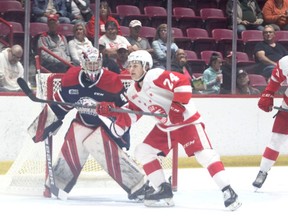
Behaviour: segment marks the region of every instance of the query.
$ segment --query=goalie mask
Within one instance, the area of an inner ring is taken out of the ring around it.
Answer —
[[[96,81],[97,77],[99,74],[101,70],[102,66],[102,56],[99,52],[99,50],[93,47],[91,47],[86,50],[82,52],[81,59],[81,65],[82,69],[85,73],[90,79],[92,81]]]
[[[128,63],[131,64],[140,63],[142,66],[144,71],[141,77],[137,80],[134,81],[138,82],[141,82],[145,76],[145,75],[147,72],[147,70],[151,69],[153,66],[153,62],[151,54],[148,51],[144,50],[139,50],[132,52],[128,57]],[[146,68],[147,66],[148,68],[148,69]]]

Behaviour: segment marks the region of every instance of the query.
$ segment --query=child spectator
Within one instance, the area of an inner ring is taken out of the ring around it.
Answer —
[[[222,60],[220,55],[216,53],[212,53],[211,57],[210,58],[209,66],[203,73],[203,82],[204,82],[206,86],[206,90],[203,90],[202,93],[205,94],[219,94],[222,81],[223,81],[223,77],[221,69],[222,64]]]

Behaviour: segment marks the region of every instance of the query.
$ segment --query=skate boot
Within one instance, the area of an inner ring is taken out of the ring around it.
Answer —
[[[259,172],[255,180],[252,184],[255,188],[256,190],[260,188],[261,188],[267,177],[268,173],[263,171],[259,171]]]
[[[238,196],[231,187],[232,186],[228,186],[222,189],[222,190],[224,197],[224,203],[225,207],[229,208],[232,212],[233,211],[239,208],[242,204],[242,203],[238,201]]]
[[[149,181],[147,181],[141,188],[136,191],[132,193],[129,193],[128,195],[128,199],[131,200],[143,201],[144,200],[145,192],[151,188],[149,185]]]
[[[154,190],[153,186],[146,190],[144,200],[144,205],[148,207],[170,207],[174,206],[172,189],[170,184],[166,182],[164,182],[159,186],[158,190]]]

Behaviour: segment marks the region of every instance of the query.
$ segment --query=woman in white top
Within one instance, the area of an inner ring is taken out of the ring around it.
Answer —
[[[79,61],[81,53],[89,47],[93,47],[92,43],[86,36],[86,30],[85,25],[83,22],[79,22],[75,24],[73,28],[74,38],[68,42],[68,46],[71,58],[74,65],[80,65],[80,61]]]

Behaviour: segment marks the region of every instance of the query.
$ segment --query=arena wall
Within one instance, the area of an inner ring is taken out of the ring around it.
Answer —
[[[195,103],[205,122],[207,132],[214,147],[222,156],[261,155],[267,142],[269,142],[273,120],[276,110],[270,113],[266,113],[260,110],[257,106],[258,98],[228,97],[195,97]],[[15,160],[24,144],[25,145],[32,142],[27,133],[27,128],[39,113],[41,109],[41,104],[30,101],[26,96],[16,96],[0,96],[0,116],[1,120],[0,129],[0,135],[1,139],[0,146],[0,161]],[[134,146],[142,140],[153,124],[153,119],[149,116],[145,116],[136,124],[132,127],[131,134],[131,151],[133,151]],[[55,137],[55,141],[54,145],[62,145],[64,135],[69,124],[75,113],[73,110],[65,119],[64,124]],[[278,107],[281,103],[281,98],[276,98],[274,102]],[[179,151],[180,157],[186,155],[180,146]],[[287,153],[288,148],[284,148],[283,154]],[[33,144],[40,145],[44,143]]]

